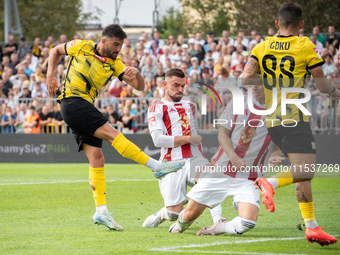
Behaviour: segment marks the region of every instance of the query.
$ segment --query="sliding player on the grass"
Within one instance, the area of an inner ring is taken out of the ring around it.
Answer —
[[[306,225],[306,239],[311,242],[317,241],[320,245],[334,244],[337,240],[323,231],[315,220],[310,180],[314,178],[314,171],[310,170],[316,166],[316,156],[315,141],[310,126],[308,118],[296,105],[289,105],[286,115],[281,114],[281,87],[306,88],[305,78],[309,69],[314,79],[317,87],[322,92],[339,99],[340,91],[328,82],[324,77],[322,66],[324,62],[314,45],[307,37],[298,37],[299,31],[304,25],[301,7],[294,3],[284,3],[278,13],[278,19],[275,23],[281,34],[276,37],[267,37],[265,41],[255,46],[250,58],[245,67],[243,75],[243,83],[247,85],[258,84],[264,84],[266,100],[266,111],[272,107],[273,89],[277,88],[277,105],[275,111],[267,117],[272,121],[267,120],[268,131],[273,141],[288,158],[292,165],[288,172],[281,172],[268,179],[262,178],[257,179],[256,183],[262,194],[264,206],[272,213],[275,209],[273,197],[274,189],[299,182],[305,182],[297,186],[296,193],[298,197],[300,209]],[[299,99],[304,97],[303,93],[285,93],[288,99]],[[281,126],[281,121],[285,121],[285,126]],[[301,186],[305,190],[309,191],[302,192]],[[257,74],[260,68],[261,75]]]
[[[184,162],[168,163],[163,163],[153,159],[147,155],[134,144],[128,140],[117,130],[110,126],[107,119],[98,109],[94,107],[93,102],[98,95],[101,88],[106,85],[112,76],[116,76],[119,80],[124,80],[137,90],[143,90],[145,85],[144,80],[137,69],[133,67],[126,67],[118,56],[126,35],[120,26],[115,23],[104,28],[100,42],[96,44],[92,41],[87,41],[75,40],[59,45],[52,50],[49,57],[47,75],[47,84],[49,96],[53,97],[58,87],[56,78],[54,76],[54,69],[61,55],[70,55],[71,59],[68,66],[62,93],[58,98],[58,101],[61,105],[61,113],[64,120],[72,130],[78,146],[78,151],[84,150],[90,164],[89,171],[89,181],[93,194],[96,206],[96,212],[93,217],[93,221],[97,224],[101,224],[113,230],[124,230],[121,226],[116,223],[109,213],[106,204],[106,186],[104,172],[104,157],[102,151],[102,141],[106,140],[123,156],[133,160],[140,164],[147,166],[153,171],[156,178],[161,178],[166,174],[177,170],[182,166]]]
[[[164,202],[165,206],[157,212],[149,216],[143,223],[143,227],[156,227],[166,220],[173,221],[177,220],[179,213],[183,210],[183,206],[186,201],[187,185],[192,187],[195,183],[195,167],[200,166],[209,165],[209,161],[204,156],[201,143],[202,137],[198,135],[194,117],[196,113],[195,107],[189,100],[182,100],[185,83],[185,74],[181,69],[175,68],[167,71],[163,83],[165,91],[165,96],[157,103],[149,107],[148,114],[148,125],[155,147],[161,147],[161,152],[160,161],[169,161],[185,159],[185,166],[175,173],[172,173],[159,180],[159,186]],[[217,220],[221,219],[221,209],[216,208],[215,217],[220,217]]]
[[[230,101],[219,120],[227,120],[227,122],[221,123],[218,138],[220,146],[211,161],[210,166],[215,168],[215,173],[203,172],[200,177],[197,184],[191,189],[187,195],[190,199],[186,209],[181,212],[177,222],[170,227],[169,232],[174,233],[180,233],[187,229],[203,212],[206,207],[212,208],[220,204],[230,195],[233,199],[233,207],[239,212],[239,216],[230,221],[221,220],[211,227],[207,227],[200,230],[196,235],[213,235],[225,233],[234,234],[241,234],[250,230],[255,227],[260,207],[259,208],[260,193],[254,186],[255,178],[264,176],[263,166],[268,164],[269,157],[272,156],[272,161],[278,163],[285,159],[276,155],[281,153],[280,150],[274,152],[274,146],[268,134],[266,126],[264,125],[265,117],[251,113],[246,100],[245,101],[245,114],[241,115],[233,115],[233,105]],[[265,100],[262,86],[254,86],[252,99],[254,108],[259,109],[264,109]],[[225,172],[217,172],[218,166]],[[242,123],[251,123],[252,126],[247,125]],[[252,167],[249,169],[243,169],[247,166]]]

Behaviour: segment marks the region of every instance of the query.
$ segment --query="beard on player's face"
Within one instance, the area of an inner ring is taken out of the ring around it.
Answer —
[[[181,101],[182,97],[183,97],[183,93],[179,92],[179,91],[175,93],[170,94],[170,91],[168,91],[168,94],[170,98],[171,98],[173,102],[177,102]]]
[[[105,55],[109,58],[113,59],[114,61],[117,58],[119,51],[115,51],[111,49],[110,48],[107,44],[106,44],[104,48]]]

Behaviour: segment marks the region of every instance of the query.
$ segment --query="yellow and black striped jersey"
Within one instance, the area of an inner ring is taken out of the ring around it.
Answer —
[[[251,53],[251,57],[257,60],[259,64],[265,92],[265,109],[271,109],[273,97],[272,89],[276,87],[278,91],[277,96],[277,106],[275,111],[271,114],[267,116],[267,120],[272,119],[277,119],[282,121],[267,121],[267,127],[278,126],[284,119],[284,124],[295,123],[293,120],[300,122],[308,122],[308,116],[304,115],[295,105],[287,105],[286,111],[286,115],[281,115],[281,88],[285,87],[306,88],[306,79],[308,71],[316,67],[320,66],[324,63],[314,44],[307,37],[287,36],[279,36],[275,37],[267,37],[265,41],[255,46]],[[292,99],[304,98],[304,93],[287,93],[285,98]]]
[[[96,49],[96,45],[93,41],[81,40],[74,40],[65,44],[65,53],[71,57],[68,65],[61,95],[57,98],[60,103],[63,98],[74,97],[80,97],[93,104],[95,99],[98,95],[102,87],[106,85],[112,76],[117,76],[121,81],[124,74],[123,69],[126,67],[118,56],[115,60],[100,56]]]

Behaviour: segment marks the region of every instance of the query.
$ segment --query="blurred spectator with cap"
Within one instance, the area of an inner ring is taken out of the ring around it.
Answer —
[[[93,32],[89,32],[87,35],[87,40],[90,40],[95,42],[94,39],[95,41],[95,36]]]
[[[186,52],[187,52],[189,47],[188,44],[182,44],[181,46],[184,56]]]
[[[191,60],[192,65],[189,69],[188,67],[188,76],[191,77],[195,72],[199,77],[201,74],[201,68],[199,66],[199,61],[197,57],[192,57]]]

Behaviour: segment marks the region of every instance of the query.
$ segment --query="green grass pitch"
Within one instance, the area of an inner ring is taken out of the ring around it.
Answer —
[[[165,222],[156,229],[142,229],[142,223],[148,216],[164,206],[158,187],[158,182],[147,168],[133,164],[128,165],[106,164],[107,200],[109,211],[115,213],[114,219],[126,229],[122,232],[111,231],[105,227],[94,225],[92,219],[95,209],[91,190],[88,184],[88,164],[0,164],[0,254],[150,254],[183,254],[187,253],[200,254],[214,253],[225,254],[340,254],[340,243],[323,248],[317,243],[309,244],[304,237],[304,231],[299,231],[296,225],[303,222],[292,185],[279,189],[275,196],[276,208],[275,213],[269,213],[262,205],[257,225],[253,230],[240,236],[233,236],[226,234],[218,236],[195,236],[196,232],[202,227],[213,224],[208,209],[184,234],[171,234],[167,232],[172,222]],[[317,178],[312,181],[316,217],[320,226],[324,226],[324,230],[333,235],[340,235],[340,178]],[[222,205],[224,218],[231,219],[237,215],[231,204],[229,197]]]

